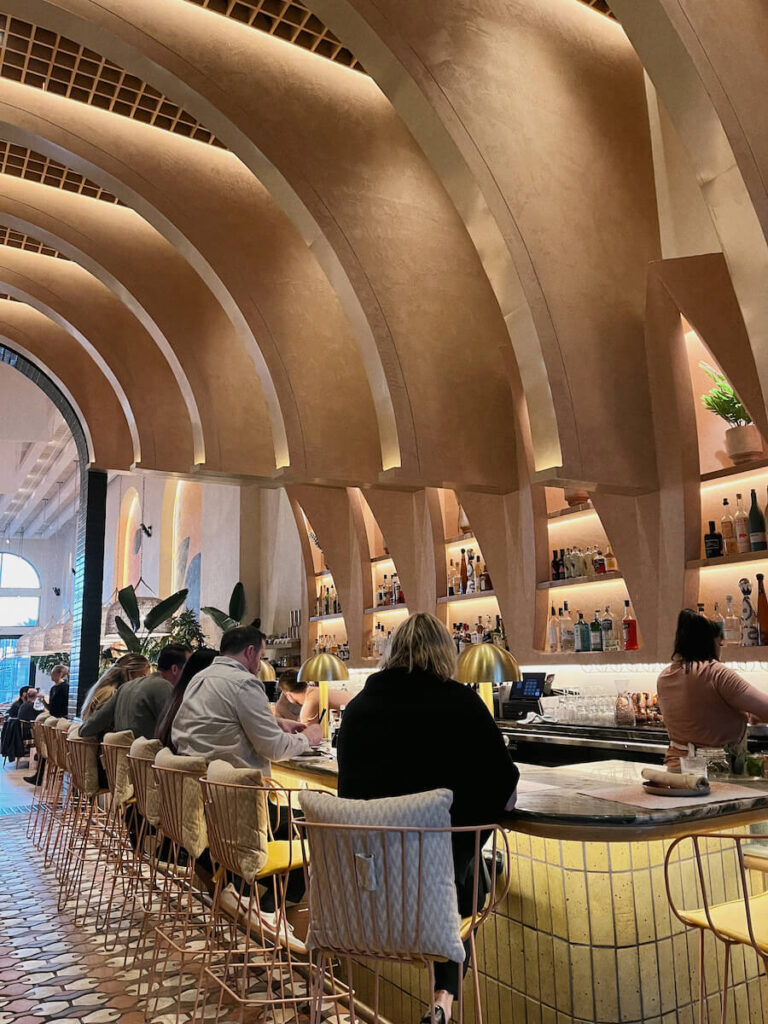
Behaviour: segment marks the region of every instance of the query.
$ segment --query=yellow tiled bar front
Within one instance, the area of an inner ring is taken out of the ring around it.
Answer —
[[[664,857],[671,840],[609,844],[543,839],[511,832],[511,890],[505,903],[480,931],[478,964],[481,975],[485,1024],[693,1024],[698,1018],[698,934],[687,930],[669,910],[664,879]],[[754,952],[733,947],[730,1019],[740,1024],[760,1024],[768,1018],[768,987]],[[382,1014],[392,1022],[418,1021],[428,994],[426,970],[384,965],[380,991]],[[738,868],[731,847],[712,840],[706,859],[713,900],[739,897]],[[689,844],[673,853],[671,876],[674,897],[680,906],[697,904],[696,871]],[[719,1022],[723,947],[707,936],[705,968],[708,1022]],[[355,968],[355,989],[361,1001],[370,1004],[373,999],[373,972],[359,963]],[[754,884],[762,889],[763,875],[752,875]],[[468,1023],[475,1015],[467,999]]]
[[[768,787],[758,781],[744,789],[750,801],[649,812],[585,795],[583,790],[612,776],[617,782],[639,777],[642,765],[607,762],[556,769],[522,766],[523,777],[551,785],[551,792],[522,794],[509,824],[510,890],[505,901],[477,934],[484,1024],[695,1024],[698,1020],[698,933],[685,928],[668,907],[663,862],[674,836],[692,832],[743,832],[747,823],[767,816]],[[419,1021],[428,1000],[428,977],[425,969],[384,963],[380,983],[380,1013],[394,1024]],[[768,1019],[768,983],[753,951],[733,946],[729,1019],[739,1024],[761,1024]],[[702,845],[711,902],[740,898],[739,870],[733,843],[708,838]],[[676,847],[671,862],[670,881],[676,906],[690,909],[700,904],[692,845],[687,842]],[[705,945],[706,1023],[719,1024],[723,949],[709,934]],[[327,761],[273,766],[282,783],[335,789],[335,765]],[[374,1000],[373,971],[363,963],[354,964],[354,986],[359,1000],[370,1006]],[[768,874],[749,872],[753,892],[763,891]],[[466,988],[465,1020],[475,1024],[470,988]]]

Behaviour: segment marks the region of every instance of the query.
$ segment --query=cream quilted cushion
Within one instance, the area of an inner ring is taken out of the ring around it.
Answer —
[[[201,788],[199,778],[206,774],[207,764],[204,758],[188,757],[175,755],[167,748],[163,748],[156,754],[155,763],[156,767],[171,769],[184,773],[183,777],[174,775],[164,777],[164,783],[173,793],[171,806],[182,806],[182,816],[180,838],[184,847],[192,857],[198,857],[207,847],[208,843]],[[164,799],[163,792],[163,784],[161,784],[161,806]],[[170,828],[165,828],[166,832],[174,838]],[[165,815],[164,819],[167,824],[171,824]]]
[[[419,953],[463,963],[465,955],[461,940],[450,831],[425,835],[420,854],[419,835],[400,832],[390,833],[377,832],[375,827],[451,828],[450,810],[454,794],[442,789],[400,797],[368,801],[339,799],[330,794],[311,792],[299,793],[299,802],[308,822],[364,826],[364,830],[309,829],[310,875],[310,927],[306,945],[312,949],[367,951],[396,956]],[[344,893],[343,905],[338,899]]]
[[[133,741],[129,752],[131,757],[149,763],[145,765],[135,765],[134,770],[142,773],[145,779],[144,807],[139,809],[150,824],[156,827],[159,822],[159,792],[156,774],[150,769],[157,755],[163,746],[160,740],[140,737]]]
[[[126,757],[134,740],[134,733],[130,730],[106,733],[101,741],[103,745],[117,748],[115,787],[114,796],[118,805],[124,804],[133,797],[133,789]]]
[[[68,729],[67,738],[79,741],[84,758],[84,771],[82,780],[83,788],[86,795],[91,796],[98,792],[100,788],[99,783],[98,742],[94,739],[79,739],[80,724],[67,722]],[[62,724],[67,720],[61,719]]]
[[[229,857],[233,862],[224,865],[251,884],[267,860],[268,828],[268,812],[265,792],[251,789],[223,789],[213,788],[209,791],[216,819],[227,832],[226,839],[229,846]],[[208,765],[207,778],[209,782],[244,787],[259,787],[264,785],[263,775],[259,769],[237,768],[222,760],[215,760]]]

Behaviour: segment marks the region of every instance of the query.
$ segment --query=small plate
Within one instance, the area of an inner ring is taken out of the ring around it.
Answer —
[[[654,795],[669,797],[690,797],[705,796],[710,793],[710,788],[691,790],[689,789],[674,789],[670,787],[658,786],[646,780],[643,784],[644,791]]]

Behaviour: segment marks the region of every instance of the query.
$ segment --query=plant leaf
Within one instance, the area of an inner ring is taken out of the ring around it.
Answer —
[[[148,612],[144,620],[144,627],[148,634],[169,619],[184,603],[188,594],[188,589],[183,589],[163,600]]]
[[[223,632],[240,624],[220,609],[208,606],[201,608],[201,612],[206,613]]]
[[[242,582],[237,582],[232,592],[229,603],[229,617],[239,623],[242,622],[245,615],[246,605],[245,590]]]
[[[134,653],[141,653],[141,643],[133,630],[129,626],[120,616],[116,616],[115,622],[117,630],[128,651]]]
[[[134,632],[140,628],[140,616],[138,602],[133,585],[129,585],[118,592],[118,601],[125,612]]]

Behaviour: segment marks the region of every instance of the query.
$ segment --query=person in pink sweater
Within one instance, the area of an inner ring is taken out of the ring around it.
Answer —
[[[672,662],[659,675],[657,685],[658,698],[671,743],[665,756],[665,765],[672,770],[680,770],[680,757],[687,753],[689,744],[699,747],[720,747],[743,743],[749,722],[768,722],[768,695],[750,684],[737,673],[719,662],[722,636],[719,624],[689,609],[684,609],[679,614]]]

